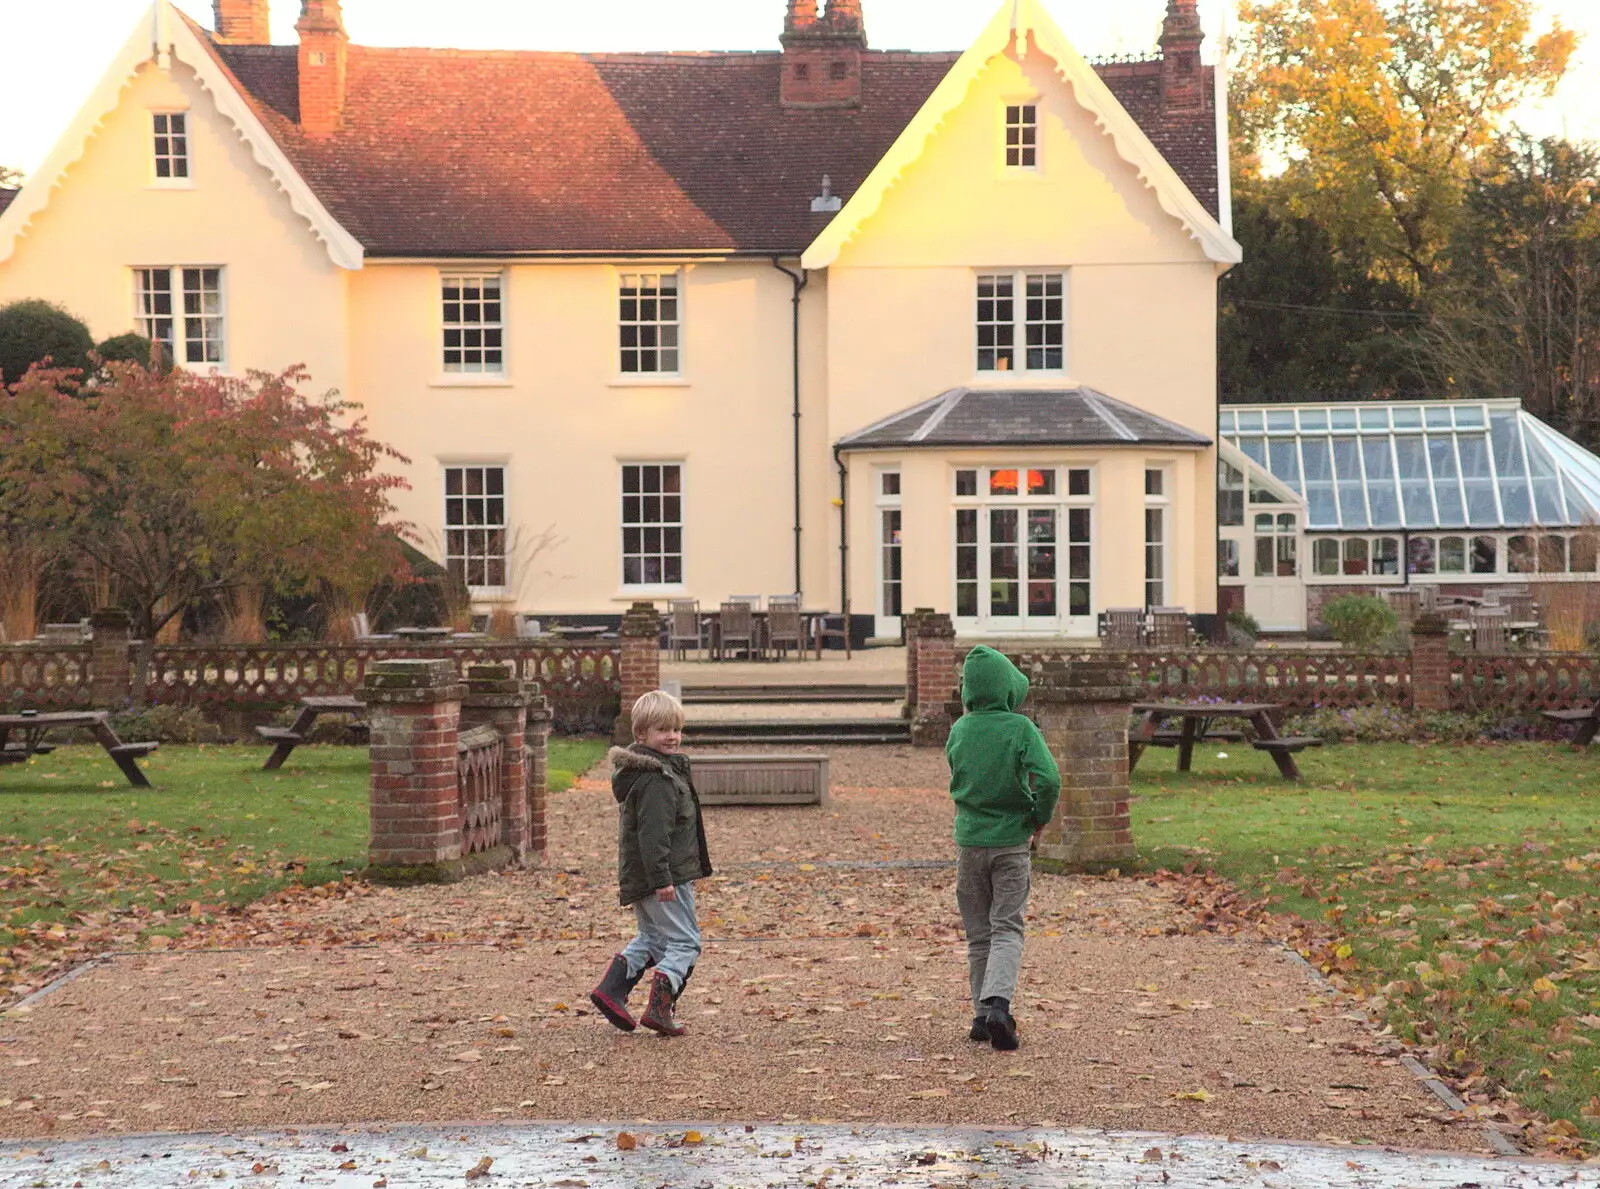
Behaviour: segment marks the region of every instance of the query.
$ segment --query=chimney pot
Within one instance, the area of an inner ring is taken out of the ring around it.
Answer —
[[[269,0],[213,0],[215,39],[220,42],[236,44],[270,44],[269,13]]]
[[[340,0],[303,0],[301,15],[296,25],[299,41],[299,92],[301,129],[309,138],[327,137],[342,128],[346,96],[348,36],[343,23]]]

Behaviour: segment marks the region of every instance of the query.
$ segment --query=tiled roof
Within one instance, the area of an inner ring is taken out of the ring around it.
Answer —
[[[862,103],[858,109],[786,110],[778,103],[781,56],[777,52],[583,55],[539,52],[479,52],[349,47],[345,129],[324,140],[307,140],[299,131],[297,47],[218,45],[197,25],[195,32],[238,81],[258,115],[325,206],[373,256],[658,252],[684,250],[799,253],[831,217],[809,211],[826,173],[836,193],[848,200],[960,55],[952,53],[867,52],[862,59]],[[1162,121],[1158,78],[1147,72],[1106,80],[1208,210],[1216,205],[1215,132],[1209,111]]]
[[[1063,390],[999,390],[956,388],[846,437],[837,444],[844,450],[1010,446],[1134,445],[1201,448],[1210,445],[1210,439],[1092,389],[1081,387]]]
[[[0,187],[0,213],[3,213],[20,191],[15,189]]]

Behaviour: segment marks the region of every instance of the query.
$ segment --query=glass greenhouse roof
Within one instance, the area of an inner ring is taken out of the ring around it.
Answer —
[[[1600,523],[1600,459],[1521,409],[1517,401],[1465,401],[1226,406],[1220,413],[1220,437],[1306,499],[1308,526],[1314,530],[1576,527]]]

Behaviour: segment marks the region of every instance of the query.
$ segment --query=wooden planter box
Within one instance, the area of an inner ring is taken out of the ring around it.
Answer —
[[[695,787],[704,806],[826,805],[828,799],[829,783],[828,757],[822,754],[800,755],[718,755],[692,756]]]

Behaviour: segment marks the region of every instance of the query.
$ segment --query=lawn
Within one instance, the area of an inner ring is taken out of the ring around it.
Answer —
[[[1135,774],[1134,830],[1148,863],[1176,869],[1194,863],[1213,870],[1273,907],[1331,927],[1334,939],[1321,961],[1359,990],[1402,1036],[1429,1047],[1440,1065],[1467,1089],[1502,1086],[1527,1106],[1571,1125],[1589,1141],[1600,1141],[1600,943],[1600,901],[1595,884],[1600,859],[1600,755],[1549,744],[1482,746],[1393,744],[1332,747],[1302,754],[1303,786],[1283,785],[1264,755],[1214,745],[1198,750],[1192,774],[1173,773],[1171,752],[1153,752]]]
[[[225,907],[245,903],[292,882],[322,883],[365,865],[367,841],[367,752],[362,748],[301,746],[282,771],[263,772],[263,748],[218,746],[164,747],[144,763],[155,789],[131,789],[100,748],[73,746],[0,770],[0,846],[4,847],[0,884],[0,972],[13,987],[33,985],[32,973],[110,941],[176,932],[187,919],[203,919]],[[551,739],[550,789],[564,789],[605,751],[600,740]]]

